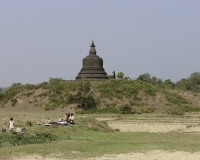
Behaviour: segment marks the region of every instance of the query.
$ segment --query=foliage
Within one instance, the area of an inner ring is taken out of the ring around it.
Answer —
[[[60,105],[65,105],[66,104],[66,100],[64,96],[62,94],[58,94],[58,92],[55,92],[49,95],[49,101],[46,103],[45,108],[46,112],[48,110],[52,110],[57,109],[55,108],[62,106]]]
[[[130,77],[126,76],[125,75],[124,80],[131,80]]]
[[[4,92],[3,100],[7,102],[7,101],[11,99],[17,94],[23,91],[23,85],[20,83],[16,83],[12,84],[12,85],[9,89]]]
[[[181,105],[182,106],[177,106],[169,108],[167,111],[168,114],[177,115],[182,115],[187,112],[199,112],[200,111],[200,107],[185,106]]]
[[[196,92],[196,93],[200,92],[200,72],[195,72],[191,74],[189,78],[184,78],[180,80],[175,83],[173,82],[169,79],[164,80],[164,82],[163,83],[162,79],[156,78],[155,76],[151,77],[149,73],[147,73],[140,75],[139,76],[137,79],[138,81],[142,81],[153,85],[156,86],[158,86],[164,89],[178,89],[183,90]]]
[[[48,83],[47,82],[43,82],[39,84],[37,84],[38,89],[39,88],[46,89],[48,88]]]
[[[29,92],[25,94],[24,95],[28,97],[34,93],[35,92]]]
[[[144,89],[145,93],[146,93],[151,96],[156,96],[156,92],[157,90],[155,88],[151,87],[147,87],[146,89],[145,87],[145,91]]]
[[[26,84],[22,87],[27,90],[33,90],[38,88],[37,85],[31,84]]]
[[[142,90],[143,87],[142,84],[135,81],[130,80],[128,81],[120,81],[115,79],[111,79],[109,80],[98,82],[92,82],[92,85],[93,89],[98,90],[98,91],[100,94],[100,98],[107,98],[112,100],[112,98],[122,99],[124,97],[130,98],[131,97],[138,94],[139,91]]]
[[[85,110],[77,110],[76,113],[79,114],[94,114],[92,113],[99,114],[103,114],[108,113],[112,114],[110,113],[114,114],[118,114],[119,112],[118,108],[117,108],[116,104],[109,104],[111,105],[107,104],[106,105],[106,106],[102,108],[92,108]]]
[[[139,81],[143,81],[147,83],[151,84],[155,86],[158,86],[162,88],[169,89],[175,89],[176,85],[177,84],[173,82],[169,79],[168,79],[163,82],[162,79],[155,77],[156,76],[150,77],[152,76],[148,73],[144,73],[146,74],[138,75],[140,76],[136,79]]]
[[[78,85],[78,92],[84,94],[82,95],[86,95],[90,92],[91,86],[92,85],[88,82],[85,82],[81,83],[81,81]]]
[[[12,106],[15,106],[16,102],[17,104],[17,99],[15,98],[11,100],[12,104]]]
[[[170,87],[168,88],[174,89],[176,85],[175,85],[174,81],[173,83],[170,79],[168,79],[164,81],[164,85]]]
[[[127,105],[122,105],[120,108],[120,112],[123,114],[134,114],[135,112],[130,105],[126,104]]]
[[[122,72],[120,72],[117,74],[117,78],[122,80],[124,76],[124,73]]]
[[[191,102],[185,98],[175,93],[167,91],[166,89],[165,91],[163,91],[165,95],[165,97],[170,103],[179,105],[182,104],[190,104]]]
[[[143,113],[153,113],[156,109],[152,107],[143,107],[143,109],[142,107],[140,111]]]
[[[0,92],[0,101],[3,101],[4,95],[4,94]]]
[[[192,91],[197,93],[200,92],[200,72],[195,72],[191,74],[189,78],[183,79],[181,79],[181,80],[177,82],[176,87],[179,89],[183,90],[187,90]]]
[[[120,113],[120,105],[112,106],[106,106],[106,102],[102,105],[102,101],[110,100],[114,102],[115,100],[123,102],[124,98],[129,99],[128,105],[132,106],[133,103],[136,106],[146,106],[148,105],[138,101],[142,101],[141,95],[145,95],[145,97],[149,97],[156,96],[157,92],[160,91],[165,95],[166,100],[170,102],[171,105],[183,105],[192,104],[187,99],[177,94],[172,92],[171,89],[176,89],[182,86],[180,82],[176,84],[169,79],[168,79],[163,82],[160,78],[152,77],[147,73],[139,76],[137,81],[132,80],[128,80],[128,77],[123,79],[124,80],[113,79],[98,81],[86,82],[88,81],[64,81],[60,78],[50,78],[48,82],[44,82],[40,84],[32,85],[34,84],[27,84],[23,85],[19,83],[15,83],[3,93],[0,92],[0,98],[1,102],[6,102],[11,99],[13,107],[17,102],[17,94],[22,93],[22,95],[26,95],[27,97],[34,93],[37,89],[41,88],[45,88],[45,92],[35,96],[40,97],[49,97],[45,104],[45,110],[53,110],[59,107],[65,107],[69,104],[76,104],[80,109],[87,110],[86,112],[100,113],[111,112],[116,113]],[[199,85],[199,75],[199,73],[191,74],[190,80],[181,80],[185,82],[193,82],[192,84]],[[146,109],[140,112],[152,112],[151,109]],[[192,89],[192,87],[188,85],[184,85],[186,89]],[[98,107],[97,108],[98,104],[103,106],[102,108]],[[34,103],[34,101],[29,101],[30,103]],[[126,112],[129,112],[128,107]]]
[[[74,95],[70,94],[69,94],[67,98],[67,102],[70,104],[72,103],[76,103],[78,107],[83,109],[85,110],[89,109],[96,108],[97,103],[94,97],[90,94],[86,95],[86,96],[82,94],[80,93],[82,92],[78,92],[78,93]]]
[[[53,135],[55,134],[45,133],[39,133],[35,134],[18,134],[11,136],[5,135],[7,134],[2,134],[0,138],[0,147],[1,147],[15,146],[20,145],[35,144],[48,143],[53,141],[57,139],[57,136]]]
[[[140,76],[136,79],[139,81],[144,81],[150,83],[151,82],[151,78],[149,73],[144,73],[146,74],[138,75]]]
[[[179,106],[178,109],[183,112],[185,113],[186,112],[199,112],[200,110],[200,108],[198,107],[184,106]]]
[[[62,90],[64,89],[62,83],[61,84],[62,79],[60,78],[50,78],[49,81],[48,89],[54,93],[58,94],[61,93]]]

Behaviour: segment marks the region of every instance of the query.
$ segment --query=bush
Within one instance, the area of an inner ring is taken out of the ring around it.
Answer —
[[[70,94],[69,94],[67,98],[67,102],[70,104],[73,103],[77,104],[78,107],[83,109],[85,110],[89,109],[96,108],[97,104],[97,102],[94,97],[90,94],[86,96],[82,95],[79,91],[78,93],[74,95]]]
[[[12,104],[12,106],[15,106],[16,102],[17,104],[17,99],[15,98],[11,100]]]
[[[126,105],[122,105],[120,108],[120,113],[125,114],[134,114],[135,113],[135,109],[134,111],[131,106],[127,104]]]
[[[151,107],[145,107],[141,109],[141,112],[144,113],[153,113],[155,110],[155,108]]]

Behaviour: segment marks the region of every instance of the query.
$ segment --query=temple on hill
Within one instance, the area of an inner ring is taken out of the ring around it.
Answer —
[[[79,71],[77,78],[76,76],[76,80],[84,79],[89,80],[101,80],[111,78],[115,78],[115,74],[114,71],[112,75],[107,75],[103,67],[103,59],[96,55],[96,51],[95,47],[96,47],[93,41],[90,47],[89,55],[83,59],[82,68],[80,72]]]

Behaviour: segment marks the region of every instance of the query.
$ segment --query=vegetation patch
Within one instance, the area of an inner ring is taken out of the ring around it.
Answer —
[[[171,92],[165,90],[164,92],[163,90],[166,99],[172,104],[177,104],[175,105],[179,104],[177,105],[184,104],[191,104],[191,102],[187,99],[175,93]]]
[[[16,102],[17,104],[17,99],[15,98],[11,100],[12,104],[12,106],[15,106]]]
[[[57,138],[58,137],[54,135],[49,133],[39,133],[35,134],[18,134],[11,136],[7,134],[2,134],[0,137],[0,147],[16,146],[19,145],[36,144],[48,143],[56,140]]]
[[[167,113],[173,115],[182,115],[187,112],[199,112],[200,111],[200,107],[185,106],[175,106],[177,107],[172,107],[167,110]]]
[[[24,95],[28,97],[34,93],[35,92],[29,92],[25,94]]]

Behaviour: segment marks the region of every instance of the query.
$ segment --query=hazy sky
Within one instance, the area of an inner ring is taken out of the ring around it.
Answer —
[[[142,74],[147,73],[163,80],[170,79],[175,82],[183,78],[188,78],[191,73],[200,71],[200,0],[0,0],[0,87],[7,87],[15,83],[20,83],[24,84],[29,83],[37,84],[45,81],[48,82],[49,78],[61,78],[71,80],[75,79],[82,66],[82,59],[88,55],[91,43],[93,38],[96,47],[97,53],[104,61],[104,68],[107,73],[111,73],[114,69],[117,73],[121,71],[128,77],[135,78]]]

